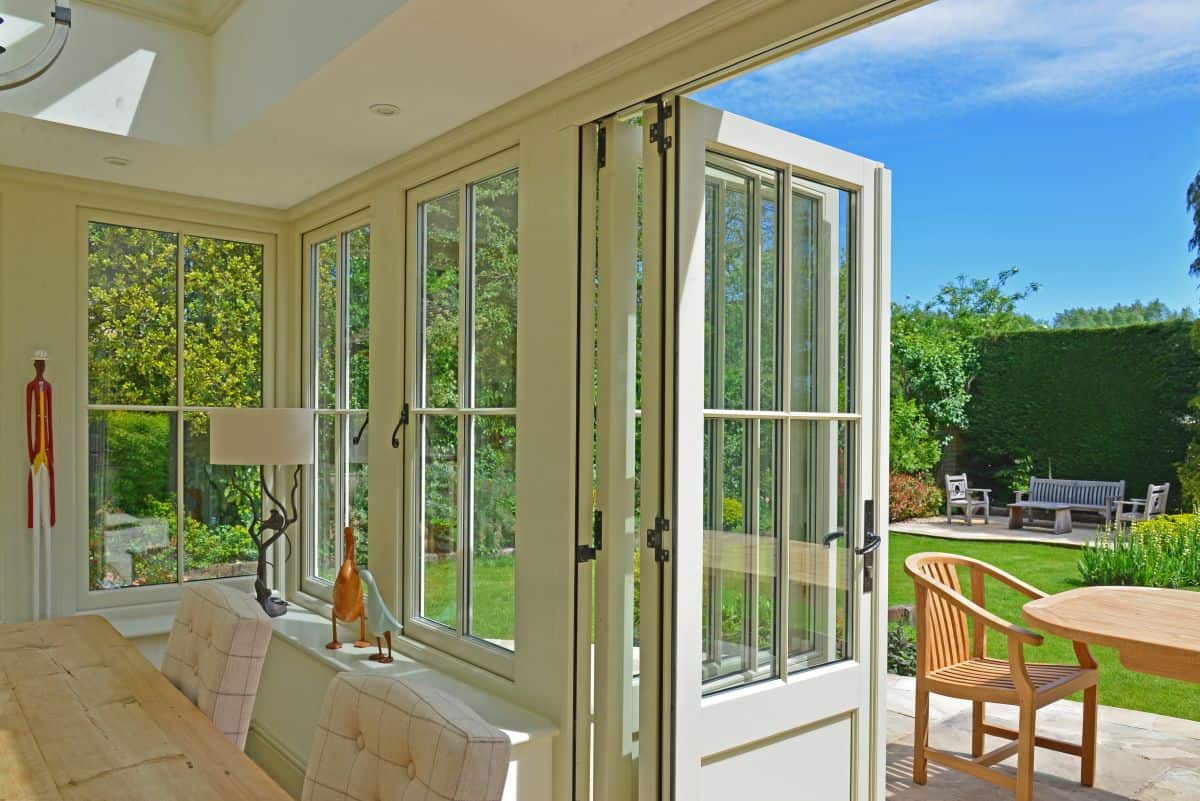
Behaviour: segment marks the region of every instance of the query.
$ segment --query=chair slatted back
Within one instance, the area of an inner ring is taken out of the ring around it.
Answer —
[[[1147,518],[1155,515],[1164,514],[1166,510],[1170,487],[1170,483],[1155,485],[1153,484],[1149,485],[1146,498],[1147,502],[1146,510]]]
[[[952,501],[965,500],[967,495],[968,481],[966,473],[956,475],[947,475],[945,479],[947,496],[948,500]]]
[[[966,614],[935,593],[925,590],[917,585],[918,594],[924,591],[926,595],[924,620],[918,614],[918,643],[925,645],[926,670],[935,671],[970,659],[970,639]],[[924,576],[941,584],[961,596],[962,590],[955,564],[933,559],[928,559],[921,562],[919,569]]]

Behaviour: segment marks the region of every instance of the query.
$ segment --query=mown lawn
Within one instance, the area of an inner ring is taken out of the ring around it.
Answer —
[[[471,611],[472,635],[487,639],[513,640],[515,635],[513,597],[514,561],[513,556],[502,556],[491,559],[475,559],[473,569],[473,590],[474,606]],[[426,563],[425,571],[424,616],[449,626],[456,626],[456,563],[453,559]]]
[[[911,554],[926,551],[948,552],[972,557],[991,563],[1048,593],[1062,592],[1081,585],[1076,564],[1079,550],[1051,545],[953,540],[892,533],[890,537],[889,604],[914,604],[914,585],[903,569],[904,559]],[[1200,689],[1193,685],[1129,671],[1121,665],[1116,652],[1112,649],[1093,647],[1092,651],[1100,665],[1099,699],[1102,704],[1200,721]],[[989,579],[986,588],[987,608],[1010,622],[1025,625],[1020,612],[1025,597]],[[1031,661],[1075,663],[1071,642],[1048,636],[1042,647],[1026,649],[1026,658]],[[1005,640],[994,633],[989,633],[988,654],[1002,658],[1005,654]],[[964,587],[970,581],[963,575]]]

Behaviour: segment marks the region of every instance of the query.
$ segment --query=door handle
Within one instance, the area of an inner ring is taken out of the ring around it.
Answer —
[[[876,552],[881,545],[882,541],[878,535],[869,532],[866,536],[866,545],[855,549],[856,555],[863,556],[867,556]]]
[[[864,595],[873,592],[876,554],[882,543],[881,537],[874,532],[875,506],[873,500],[865,500],[864,505],[864,519],[865,533],[863,546],[855,549],[855,554],[864,557],[862,588]]]
[[[838,539],[845,536],[845,531],[834,531],[826,534],[822,541],[823,546],[827,548]]]

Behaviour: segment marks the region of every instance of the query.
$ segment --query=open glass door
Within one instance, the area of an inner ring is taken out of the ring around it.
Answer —
[[[877,163],[679,97],[645,111],[645,352],[642,456],[641,647],[640,799],[812,799],[818,801],[882,798],[881,715],[883,589],[881,532],[886,454],[886,374],[888,173]]]

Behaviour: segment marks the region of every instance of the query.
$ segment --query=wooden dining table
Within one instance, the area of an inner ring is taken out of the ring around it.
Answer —
[[[1057,636],[1084,643],[1115,648],[1123,665],[1133,671],[1200,683],[1200,592],[1140,587],[1095,586],[1076,589],[1025,603],[1022,616],[1033,627]]]
[[[33,623],[0,625],[0,800],[19,801],[290,801],[290,796],[236,747],[125,638],[102,617],[80,616]]]

